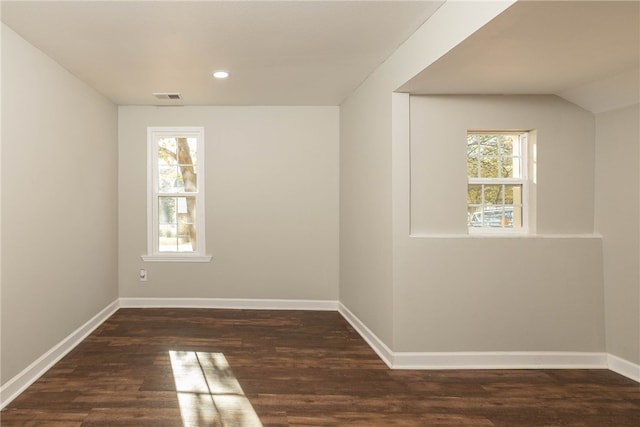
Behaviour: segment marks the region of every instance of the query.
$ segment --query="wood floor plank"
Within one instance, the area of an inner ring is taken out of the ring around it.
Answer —
[[[640,385],[608,370],[460,370],[436,371],[390,370],[342,317],[336,312],[187,309],[121,309],[1,412],[0,423],[4,426],[256,426],[541,426],[639,427],[640,423]]]

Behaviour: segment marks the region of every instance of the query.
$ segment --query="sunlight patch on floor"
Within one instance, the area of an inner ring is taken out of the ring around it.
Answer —
[[[223,353],[194,352],[184,351],[170,351],[169,353],[184,427],[201,426],[235,426],[262,427],[262,424],[236,378],[233,374]]]

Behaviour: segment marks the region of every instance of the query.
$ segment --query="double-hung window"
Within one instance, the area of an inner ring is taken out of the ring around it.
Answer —
[[[142,258],[146,261],[178,261],[205,262],[210,260],[205,248],[204,181],[204,129],[200,127],[149,127],[148,132],[148,198],[147,202],[148,220],[148,254]]]
[[[468,226],[470,232],[487,231],[495,232],[512,231],[525,231],[527,227],[527,150],[527,132],[519,132],[469,131],[467,135],[467,171],[468,175],[467,206]]]

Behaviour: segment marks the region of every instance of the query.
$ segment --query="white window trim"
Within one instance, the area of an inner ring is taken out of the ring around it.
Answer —
[[[211,261],[211,256],[206,254],[205,209],[205,158],[204,127],[147,127],[147,254],[140,256],[144,261],[151,262],[207,262]],[[181,136],[196,137],[198,146],[198,169],[196,213],[197,251],[193,252],[159,252],[156,243],[158,239],[158,203],[154,202],[158,199],[158,175],[157,171],[158,159],[156,144],[157,138],[174,136],[178,134]]]
[[[489,236],[500,236],[511,235],[516,236],[527,235],[530,233],[529,220],[529,210],[531,206],[529,194],[529,171],[530,167],[529,162],[529,147],[531,130],[501,130],[497,131],[489,130],[469,130],[466,134],[515,134],[526,135],[525,139],[521,144],[522,178],[467,178],[467,184],[509,184],[522,185],[522,226],[518,228],[474,227],[467,227],[468,231],[468,235]]]

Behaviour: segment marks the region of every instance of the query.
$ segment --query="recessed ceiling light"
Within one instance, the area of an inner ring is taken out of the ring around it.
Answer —
[[[221,70],[219,71],[215,71],[213,74],[214,77],[218,79],[224,79],[228,77],[229,77],[229,72]]]

